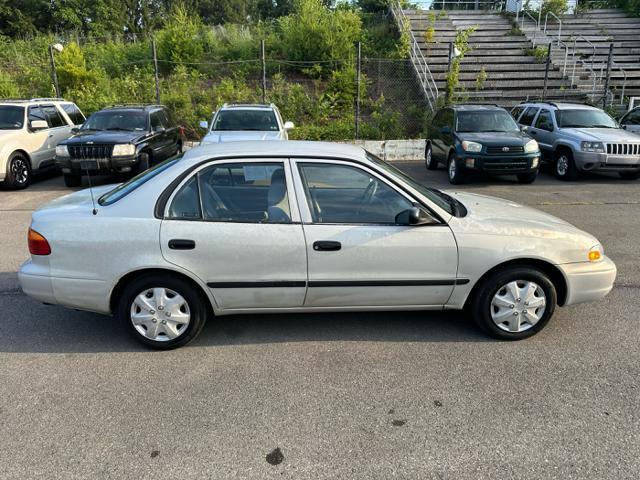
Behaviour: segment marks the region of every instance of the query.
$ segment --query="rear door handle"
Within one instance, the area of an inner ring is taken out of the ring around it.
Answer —
[[[195,241],[187,239],[171,239],[168,243],[169,249],[180,250],[191,250],[195,248]]]
[[[313,243],[313,249],[316,251],[336,251],[341,250],[341,243],[336,241],[317,241]]]

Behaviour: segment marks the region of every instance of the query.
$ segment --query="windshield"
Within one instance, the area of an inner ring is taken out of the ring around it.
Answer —
[[[223,110],[218,113],[212,128],[213,131],[279,131],[278,124],[274,112],[270,110]]]
[[[460,132],[519,132],[518,126],[512,117],[507,112],[498,110],[493,110],[489,111],[457,112],[456,125],[455,131]]]
[[[18,130],[22,128],[24,123],[25,110],[24,107],[18,106],[0,106],[0,130]]]
[[[419,183],[407,174],[367,151],[367,156],[370,161],[387,172],[402,179],[406,183],[414,189],[426,197],[445,211],[452,215],[459,216],[465,216],[466,210],[460,202],[443,192],[434,188],[427,187]]]
[[[100,197],[98,203],[102,206],[107,206],[116,202],[159,174],[176,164],[182,157],[182,155],[171,159],[168,159],[145,171],[139,174],[128,181],[118,186]]]
[[[559,128],[619,128],[614,119],[603,111],[599,110],[583,109],[576,109],[574,110],[558,110],[555,112],[557,124],[558,124]]]
[[[126,110],[124,111],[105,111],[96,113],[90,116],[88,120],[82,125],[81,130],[111,130],[134,131],[147,131],[147,114],[143,112],[137,111]]]

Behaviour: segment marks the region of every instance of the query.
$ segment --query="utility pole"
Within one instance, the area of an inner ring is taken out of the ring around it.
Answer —
[[[156,103],[161,104],[160,97],[159,78],[156,45],[155,38],[152,41],[152,48],[154,68],[155,83],[156,99]]]
[[[261,49],[262,71],[262,102],[266,104],[266,64],[265,45],[265,41],[261,39]]]
[[[355,112],[355,138],[358,139],[359,137],[360,103],[360,93],[361,71],[361,43],[359,40],[356,45],[357,47],[357,61],[356,84]]]
[[[549,71],[551,60],[550,55],[551,57],[551,52],[552,46],[551,41],[548,45],[548,49],[547,54],[545,70],[544,83],[543,91],[542,100],[545,100],[547,92],[547,88]]]
[[[613,57],[613,48],[615,44],[611,43],[609,49],[607,65],[605,81],[604,93],[603,104],[603,109],[606,110],[608,103],[608,94],[610,82],[610,73],[612,65]]]
[[[52,77],[54,85],[56,96],[57,98],[61,97],[58,81],[56,68],[54,56],[54,49],[53,45],[50,45],[49,48],[50,59],[52,72]]]

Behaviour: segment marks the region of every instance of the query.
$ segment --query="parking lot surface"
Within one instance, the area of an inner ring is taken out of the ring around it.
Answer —
[[[525,341],[505,343],[485,337],[464,314],[419,312],[227,316],[209,322],[199,339],[185,348],[168,352],[149,352],[130,339],[123,325],[113,318],[40,304],[20,293],[15,272],[28,255],[25,238],[33,208],[68,191],[59,176],[43,177],[26,190],[0,192],[0,478],[25,479],[239,478],[348,479],[638,479],[640,472],[640,264],[637,253],[640,234],[640,182],[593,175],[572,183],[560,183],[545,171],[534,185],[518,185],[514,179],[483,179],[455,188],[502,197],[538,208],[568,221],[598,237],[620,270],[614,290],[602,302],[561,308],[543,332]],[[404,162],[397,165],[431,187],[450,188],[444,169],[427,173],[422,162]]]

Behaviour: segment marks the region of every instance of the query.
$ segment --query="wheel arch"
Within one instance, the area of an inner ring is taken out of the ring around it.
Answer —
[[[21,148],[16,148],[10,152],[6,158],[7,158],[7,169],[9,164],[9,160],[17,153],[21,154],[26,157],[26,158],[29,163],[30,168],[33,169],[33,163],[31,157],[26,150],[25,150]]]
[[[212,316],[215,312],[215,299],[204,288],[199,282],[192,277],[182,272],[166,268],[156,268],[144,268],[131,271],[120,278],[111,291],[109,302],[109,309],[112,314],[117,311],[117,305],[126,286],[134,280],[143,276],[157,274],[168,274],[174,276],[183,280],[190,284],[199,295],[201,295],[207,306],[208,314]]]
[[[556,289],[558,306],[561,306],[565,304],[568,292],[568,285],[565,277],[559,268],[551,263],[544,260],[531,258],[521,258],[507,261],[499,264],[493,267],[483,274],[475,283],[465,301],[464,308],[466,309],[471,303],[484,281],[490,276],[499,271],[507,268],[520,267],[532,267],[538,269],[547,275]]]

